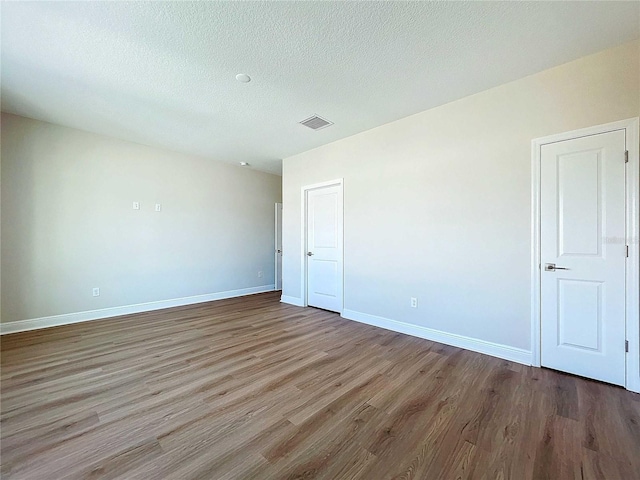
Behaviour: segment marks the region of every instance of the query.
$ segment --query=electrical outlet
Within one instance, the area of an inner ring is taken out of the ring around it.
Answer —
[[[100,296],[100,289],[98,287],[94,287],[96,288],[93,288],[93,296],[95,297]]]
[[[262,271],[258,271],[258,275],[257,273],[258,278],[262,278],[263,277],[263,273]]]
[[[160,203],[156,203],[155,206],[155,210],[156,212],[160,212],[161,210],[161,205]]]
[[[140,210],[140,203],[138,202],[133,202],[133,209],[136,210]]]
[[[416,297],[411,297],[410,302],[411,307],[413,308],[417,308],[418,306],[418,301]]]

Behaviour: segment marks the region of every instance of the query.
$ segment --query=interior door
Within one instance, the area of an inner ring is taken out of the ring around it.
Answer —
[[[275,290],[282,290],[282,219],[282,203],[276,203],[275,206]]]
[[[625,384],[625,276],[626,248],[624,244],[625,230],[625,132],[621,130],[544,145],[541,150],[541,222],[540,226],[541,256],[541,365],[618,385]]]
[[[342,203],[342,185],[335,185],[307,191],[306,214],[307,225],[306,240],[307,304],[313,306],[341,313],[343,300],[342,253],[343,234]]]

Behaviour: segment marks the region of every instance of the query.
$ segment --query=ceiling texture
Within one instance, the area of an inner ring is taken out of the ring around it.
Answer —
[[[144,144],[233,163],[249,162],[253,168],[277,174],[281,173],[280,159],[640,37],[640,2],[177,2],[93,2],[3,2],[1,6],[1,98],[3,111]],[[297,123],[317,113],[335,124],[317,132]],[[241,72],[251,76],[251,83],[239,83],[234,77]]]

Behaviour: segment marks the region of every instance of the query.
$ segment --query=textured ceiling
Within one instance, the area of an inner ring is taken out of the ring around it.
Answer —
[[[261,170],[280,173],[282,158],[640,37],[640,2],[313,2],[3,2],[1,7],[2,49],[2,110],[132,141],[236,163],[244,160]],[[315,113],[336,123],[316,132],[297,123]],[[254,80],[246,85],[234,80],[237,73],[248,73]]]

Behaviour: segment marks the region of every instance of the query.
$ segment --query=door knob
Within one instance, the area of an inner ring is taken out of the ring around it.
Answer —
[[[307,252],[307,256],[313,256],[313,253],[311,252]]]
[[[277,249],[277,253],[279,254],[283,252],[282,251],[281,249]]]
[[[546,263],[545,266],[545,271],[567,270],[569,270],[569,268],[563,267],[558,267],[553,263]]]

